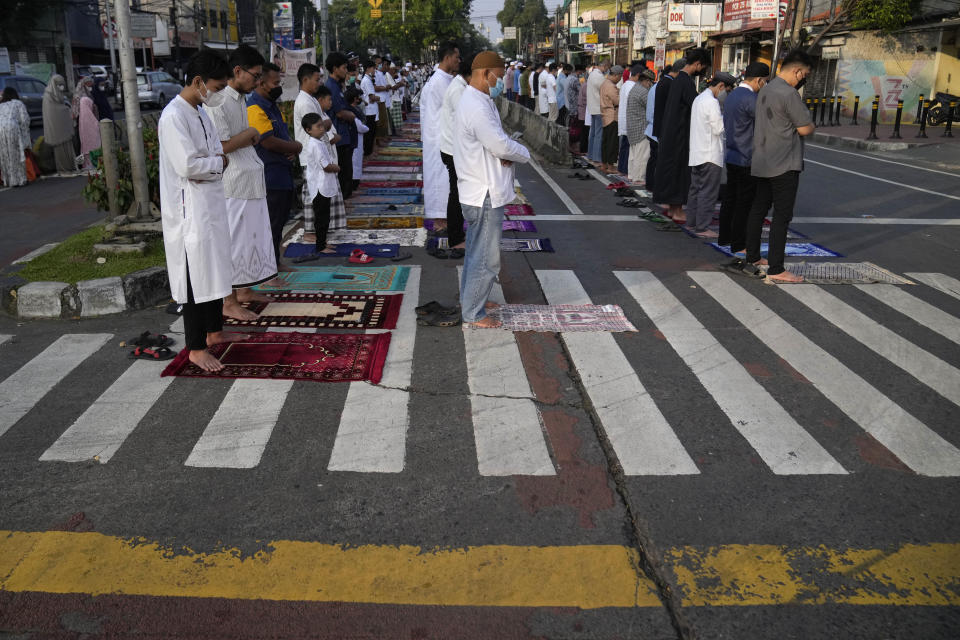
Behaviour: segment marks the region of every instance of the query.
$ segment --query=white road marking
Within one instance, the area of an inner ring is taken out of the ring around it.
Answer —
[[[4,334],[0,334],[0,344],[2,344],[7,341],[14,337],[13,336],[13,335]]]
[[[605,186],[612,184],[612,181],[604,175],[595,169],[591,168],[586,169],[591,175]]]
[[[955,404],[960,405],[960,371],[936,356],[908,341],[818,286],[811,284],[786,286],[782,289],[862,344],[896,365]]]
[[[409,426],[409,393],[405,390],[410,386],[416,331],[416,317],[414,309],[418,306],[421,272],[421,266],[411,266],[396,328],[393,332],[381,382],[377,385],[361,382],[350,382],[328,468],[335,471],[398,473],[404,469],[406,437]]]
[[[135,361],[40,457],[40,461],[80,462],[96,458],[100,463],[108,462],[175,378],[159,376],[163,365],[147,361]]]
[[[870,160],[907,167],[913,169],[955,177],[960,177],[960,174],[953,173],[945,171],[916,166],[911,164],[884,159],[862,153],[856,153],[837,149],[830,147],[806,143],[806,148],[811,148],[829,151],[842,154],[851,155]]]
[[[571,214],[582,216],[583,212],[572,200],[567,194],[538,163],[535,159],[531,158],[529,163],[540,175],[557,196],[564,204]]]
[[[42,246],[15,260],[12,264],[24,264],[48,252],[60,244],[58,243],[50,243],[42,245]]]
[[[738,317],[750,317],[745,327],[802,375],[821,393],[862,428],[917,473],[930,476],[960,476],[960,451],[860,377],[829,353],[814,343],[724,274],[705,272],[688,272],[691,278],[729,312]]]
[[[513,332],[491,329],[468,329],[463,329],[471,407],[479,474],[486,476],[529,475],[555,475],[555,470],[546,442],[541,420]],[[501,286],[495,283],[489,301],[503,304],[504,300]]]
[[[957,318],[893,285],[875,284],[855,285],[858,289],[907,316],[924,326],[954,342],[960,344],[960,319]]]
[[[882,182],[913,190],[933,195],[956,200],[960,200],[960,196],[952,195],[930,190],[904,183],[894,181],[847,169],[821,162],[819,162],[806,158],[805,162],[830,168],[839,171]]]
[[[907,225],[930,226],[960,226],[960,219],[901,218],[874,217],[866,218],[817,217],[793,217],[791,224],[854,224],[877,225]]]
[[[184,320],[182,316],[176,319],[170,326],[170,332],[182,335],[184,334]]]
[[[956,299],[960,299],[960,280],[940,273],[915,273],[906,273],[905,276],[934,288]]]
[[[611,334],[599,332],[566,332],[561,335],[605,431],[625,473],[629,475],[667,475],[698,474],[699,470],[640,381],[636,373]],[[591,304],[591,300],[572,270],[537,270],[536,274],[549,304]]]
[[[0,437],[24,416],[48,393],[75,368],[113,338],[113,334],[64,334],[38,355],[0,383]]]
[[[775,474],[846,474],[845,470],[746,370],[709,332],[655,276],[648,272],[618,271],[614,273],[655,324],[737,429]]]

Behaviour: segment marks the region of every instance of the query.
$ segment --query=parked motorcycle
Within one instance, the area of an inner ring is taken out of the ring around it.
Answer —
[[[957,103],[953,111],[952,118],[954,122],[960,122],[960,97],[950,94],[939,91],[931,102],[927,112],[928,124],[932,126],[936,126],[946,122],[950,109],[949,105],[951,101]]]

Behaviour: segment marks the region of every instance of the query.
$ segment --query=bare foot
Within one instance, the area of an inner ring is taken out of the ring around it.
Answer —
[[[278,277],[276,277],[264,283],[266,286],[277,287],[283,287],[286,283],[286,281]],[[255,298],[242,297],[238,295],[238,299],[242,301],[251,301],[255,299]],[[271,299],[267,301],[273,301]]]
[[[242,321],[253,321],[257,320],[259,315],[235,303],[225,301],[223,308],[223,315],[227,317]]]
[[[301,243],[308,244],[314,244],[316,241],[316,235],[314,232],[310,232],[304,234],[301,239]]]
[[[499,328],[502,327],[502,322],[498,319],[488,316],[487,316],[482,319],[473,323],[465,323],[465,326],[470,328],[487,329]]]
[[[265,303],[274,302],[273,298],[266,295],[255,292],[250,289],[238,289],[236,292],[237,300],[240,302],[260,302]],[[282,286],[286,284],[284,281],[278,278],[275,278],[267,282],[272,286]]]
[[[453,249],[457,249],[457,248],[461,249],[465,249],[465,242],[461,242],[463,243],[460,243],[450,248]]]
[[[191,350],[188,356],[190,361],[205,371],[212,372],[219,372],[225,367],[219,360],[208,351],[204,350]]]
[[[776,283],[800,283],[804,282],[804,277],[794,274],[789,271],[784,271],[774,275],[767,274],[767,279]]]
[[[767,259],[762,258],[752,263],[756,266],[768,266],[768,263],[769,264]]]
[[[718,233],[708,229],[704,231],[696,233],[697,237],[708,239],[707,238],[713,239],[711,238],[718,238]]]
[[[283,264],[282,265],[278,265],[278,270],[281,272],[292,272],[296,271],[296,268],[289,265]]]
[[[328,246],[326,248],[318,252],[318,253],[329,254],[335,254],[336,252],[336,248]]]
[[[484,308],[487,310],[492,310],[496,309],[500,307],[500,304],[493,302],[489,301],[485,303]]]
[[[209,333],[208,332],[206,340],[208,347],[218,344],[243,341],[249,338],[251,334],[218,331]]]

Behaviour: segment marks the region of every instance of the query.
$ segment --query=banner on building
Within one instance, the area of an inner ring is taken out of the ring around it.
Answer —
[[[611,24],[609,28],[609,39],[626,40],[629,36],[629,25],[625,23],[619,23],[615,25]]]
[[[751,12],[750,17],[754,19],[776,19],[777,15],[776,13],[778,4],[778,0],[752,0],[751,5]]]
[[[283,90],[280,101],[290,101],[295,100],[299,92],[299,83],[297,77],[297,72],[301,65],[307,63],[316,64],[316,49],[288,49],[272,41],[270,55],[270,60],[280,68],[281,86]]]
[[[293,14],[292,2],[281,2],[274,5],[273,19],[274,33],[274,42],[286,49],[294,49]]]
[[[658,73],[662,69],[664,68],[666,64],[665,60],[666,56],[666,39],[658,39],[655,49],[654,58],[654,66]]]
[[[673,32],[684,31],[716,31],[721,28],[722,20],[722,4],[676,4],[670,3],[668,11],[668,30]]]
[[[131,37],[136,38],[154,38],[157,34],[156,16],[154,13],[138,12],[131,11],[130,16],[130,23]]]
[[[50,77],[56,72],[56,66],[52,63],[24,63],[16,62],[14,65],[14,71],[16,75],[21,75],[31,77],[41,81],[45,84],[49,81]]]

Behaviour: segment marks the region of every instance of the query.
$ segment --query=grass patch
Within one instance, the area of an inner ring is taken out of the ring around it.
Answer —
[[[71,236],[47,253],[28,262],[17,274],[24,279],[30,281],[56,281],[74,284],[83,280],[125,275],[143,269],[156,266],[165,266],[165,256],[162,238],[155,238],[148,241],[146,254],[128,254],[94,253],[93,245],[102,241],[104,232],[102,226],[97,226]],[[103,265],[97,262],[97,257],[104,257],[106,261]]]

